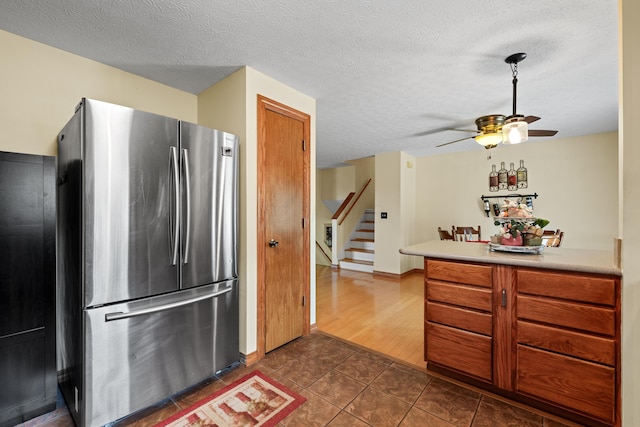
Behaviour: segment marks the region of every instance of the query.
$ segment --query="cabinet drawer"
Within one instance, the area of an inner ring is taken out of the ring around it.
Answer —
[[[517,300],[517,315],[518,319],[524,319],[602,334],[613,337],[615,333],[615,315],[614,310],[600,307],[592,306],[547,298],[543,298],[530,296],[518,295]]]
[[[517,270],[517,289],[519,293],[523,293],[535,295],[552,297],[581,302],[612,306],[615,307],[616,285],[616,280],[612,278],[594,277],[593,276],[557,273],[544,272],[525,270]]]
[[[613,368],[523,346],[518,344],[517,388],[518,392],[537,398],[542,399],[554,405],[559,405],[605,422],[609,424],[614,424],[615,418],[615,372]]]
[[[449,306],[428,301],[425,306],[426,320],[432,322],[450,326],[489,336],[492,336],[492,316],[487,313],[482,313],[457,307]]]
[[[575,357],[613,366],[615,365],[615,344],[614,340],[561,329],[531,323],[524,321],[517,321],[517,337],[518,343],[527,345]]]
[[[469,286],[463,286],[454,284],[428,280],[426,286],[427,286],[426,295],[427,300],[434,301],[487,311],[490,312],[492,306],[491,301],[492,293],[491,289]]]
[[[425,328],[427,337],[426,346],[427,363],[431,362],[489,382],[492,382],[492,339],[485,336],[440,325],[426,322]]]
[[[432,279],[479,286],[490,288],[492,287],[492,266],[468,264],[453,262],[439,261],[429,259],[425,261],[425,274],[427,279]]]

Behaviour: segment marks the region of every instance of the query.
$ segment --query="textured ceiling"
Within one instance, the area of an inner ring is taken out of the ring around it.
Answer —
[[[417,156],[482,149],[473,139],[435,149],[436,145],[469,135],[451,128],[475,129],[474,120],[481,115],[511,113],[511,70],[503,59],[514,52],[527,52],[527,59],[519,65],[518,113],[543,117],[530,128],[559,130],[556,139],[617,130],[617,0],[543,0],[520,2],[504,0],[368,0],[349,1],[255,0],[1,0],[0,11],[1,29],[197,94],[245,64],[317,100],[317,167],[323,168],[382,152],[402,150]]]

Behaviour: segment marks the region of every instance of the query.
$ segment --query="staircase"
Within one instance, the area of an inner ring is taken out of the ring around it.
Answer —
[[[366,209],[362,218],[350,240],[349,248],[345,249],[345,258],[339,261],[340,268],[365,272],[373,272],[373,265],[375,256],[374,243],[375,213],[373,209]]]

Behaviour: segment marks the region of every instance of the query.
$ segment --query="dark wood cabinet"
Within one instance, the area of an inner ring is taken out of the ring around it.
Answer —
[[[425,358],[430,368],[441,368],[457,376],[463,376],[475,385],[499,392],[546,410],[558,409],[558,414],[588,425],[620,425],[619,404],[620,374],[620,279],[611,276],[434,259],[425,259]]]
[[[50,157],[0,152],[0,385],[0,426],[10,426],[55,409],[56,395],[55,310],[55,159]]]

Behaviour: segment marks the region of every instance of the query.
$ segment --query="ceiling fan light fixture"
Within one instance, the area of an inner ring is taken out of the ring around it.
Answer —
[[[517,144],[528,140],[528,123],[520,118],[514,118],[513,120],[508,120],[502,128],[502,134],[503,140],[505,144]]]
[[[491,132],[485,133],[480,134],[475,137],[475,141],[486,148],[491,148],[496,146],[503,141],[503,137],[502,133],[498,132]]]

